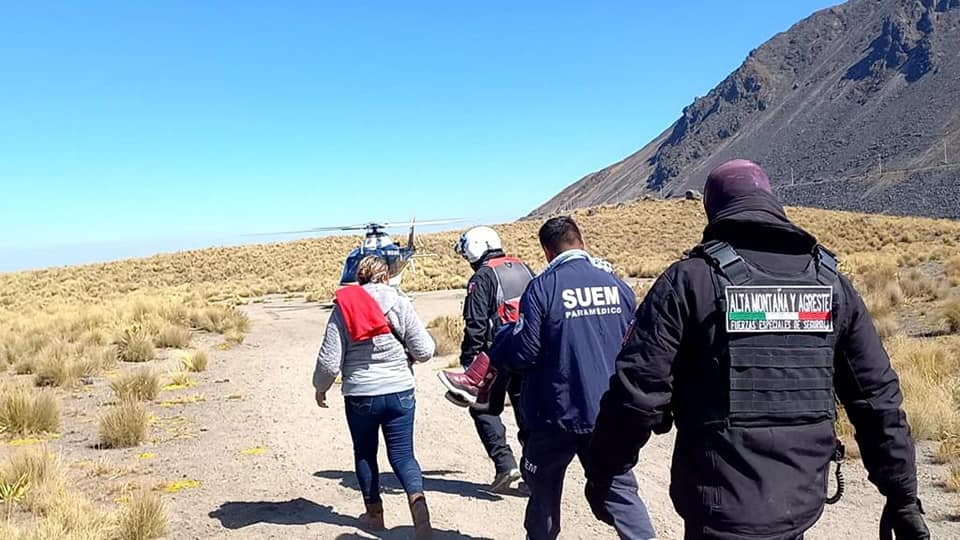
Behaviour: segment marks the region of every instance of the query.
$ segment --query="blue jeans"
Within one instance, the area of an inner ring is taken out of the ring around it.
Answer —
[[[356,474],[365,503],[381,502],[377,454],[379,446],[378,431],[383,430],[389,462],[407,495],[423,492],[422,471],[414,456],[413,443],[413,431],[415,412],[415,402],[414,389],[401,392],[376,396],[346,396],[346,417],[353,442]]]

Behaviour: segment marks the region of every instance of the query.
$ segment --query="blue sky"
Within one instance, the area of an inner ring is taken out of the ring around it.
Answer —
[[[247,233],[376,220],[457,217],[493,222],[510,221],[527,213],[568,184],[639,149],[678,118],[684,106],[705,93],[739,65],[749,51],[814,11],[837,2],[805,0],[692,0],[685,2],[409,2],[5,2],[0,32],[0,271],[119,258],[188,248],[248,242]]]

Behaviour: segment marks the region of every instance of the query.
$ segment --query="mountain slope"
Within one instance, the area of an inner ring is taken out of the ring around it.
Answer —
[[[787,203],[836,209],[960,218],[960,83],[960,0],[855,0],[816,13],[752,51],[743,64],[713,90],[684,109],[681,118],[648,145],[622,161],[584,177],[532,212],[536,215],[577,207],[624,201],[646,195],[682,196],[687,189],[700,189],[709,170],[729,158],[740,157],[756,160],[768,170],[776,190]]]

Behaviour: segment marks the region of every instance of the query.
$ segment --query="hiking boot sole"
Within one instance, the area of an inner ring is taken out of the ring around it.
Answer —
[[[461,408],[469,408],[470,403],[464,401],[458,396],[448,391],[443,396],[451,403]]]
[[[443,372],[439,372],[438,377],[448,392],[454,394],[460,401],[455,401],[448,396],[447,399],[459,406],[463,407],[467,407],[476,402],[476,397],[463,390],[456,387],[445,377]]]

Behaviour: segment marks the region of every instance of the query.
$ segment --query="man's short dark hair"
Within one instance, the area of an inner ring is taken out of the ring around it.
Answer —
[[[567,249],[581,246],[583,242],[581,232],[575,221],[570,216],[562,216],[549,219],[542,225],[539,231],[539,241],[543,247],[557,253]]]

